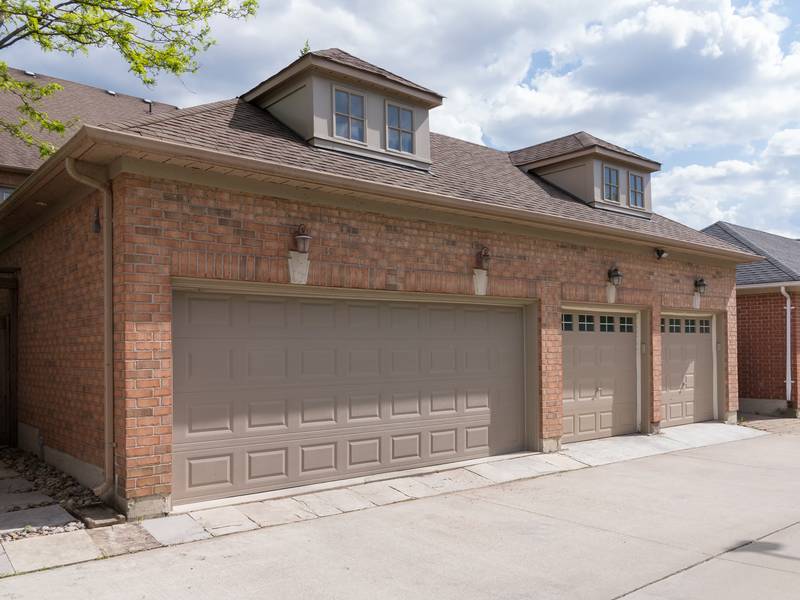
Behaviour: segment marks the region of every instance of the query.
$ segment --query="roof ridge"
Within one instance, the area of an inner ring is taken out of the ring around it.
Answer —
[[[794,279],[800,279],[800,275],[792,269],[787,266],[782,262],[765,251],[757,244],[743,236],[734,229],[737,225],[722,221],[718,221],[719,226],[729,234],[743,244],[751,249],[762,257],[776,268]],[[760,231],[749,228],[743,227],[755,231]]]
[[[238,97],[225,99],[176,110],[173,114],[158,114],[148,115],[136,120],[108,122],[97,126],[104,128],[131,129],[135,127],[155,124],[173,119],[177,117],[181,117],[206,112],[228,104],[232,101],[242,101]]]

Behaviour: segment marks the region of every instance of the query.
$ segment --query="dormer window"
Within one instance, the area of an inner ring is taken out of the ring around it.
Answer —
[[[363,143],[365,142],[365,103],[364,96],[338,89],[335,89],[335,136]]]
[[[611,167],[606,166],[604,169],[604,200],[617,203],[619,202],[619,170]]]
[[[644,178],[640,175],[629,173],[629,206],[636,208],[645,208]]]
[[[413,112],[408,109],[391,104],[387,104],[387,148],[391,150],[408,153],[413,153]]]

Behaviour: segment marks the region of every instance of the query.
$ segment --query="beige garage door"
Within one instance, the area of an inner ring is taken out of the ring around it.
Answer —
[[[174,498],[176,502],[220,497],[520,450],[524,446],[523,383],[523,320],[521,308],[307,299],[178,293],[174,299]]]
[[[637,430],[637,408],[636,319],[634,315],[627,315],[579,312],[562,313],[563,357],[563,442],[571,442],[632,433]]]
[[[662,413],[661,427],[672,426],[713,419],[713,351],[711,329],[712,323],[709,318],[679,317],[675,316],[663,318],[661,322],[662,336],[662,395],[661,399]]]

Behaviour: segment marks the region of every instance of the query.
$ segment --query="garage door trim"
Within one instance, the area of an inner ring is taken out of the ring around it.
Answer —
[[[621,306],[614,306],[583,304],[563,304],[560,311],[585,311],[593,313],[609,313],[635,316],[636,364],[636,431],[642,433],[642,388],[643,384],[642,371],[642,334],[641,330],[642,320],[641,316],[642,311],[639,309]]]
[[[705,312],[677,311],[672,311],[669,310],[660,312],[662,317],[701,318],[711,318],[712,369],[712,380],[713,416],[714,420],[719,420],[719,397],[718,386],[719,382],[718,375],[719,371],[717,341],[717,317],[716,313]]]
[[[315,286],[292,284],[279,284],[206,279],[199,278],[175,277],[171,278],[172,292],[220,293],[327,299],[340,300],[359,300],[430,303],[464,304],[498,306],[525,307],[534,305],[538,302],[537,298],[484,296],[441,293],[411,292]]]

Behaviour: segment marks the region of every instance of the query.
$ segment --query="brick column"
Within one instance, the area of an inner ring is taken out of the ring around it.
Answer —
[[[793,310],[792,313],[792,346],[791,350],[792,354],[792,376],[793,380],[792,391],[792,404],[790,408],[790,413],[795,416],[800,417],[800,294],[796,293],[790,293]]]
[[[162,231],[154,210],[156,198],[133,192],[123,183],[114,187],[115,212],[114,241],[115,414],[117,454],[118,502],[129,518],[159,515],[170,509],[172,457],[172,389],[170,256],[168,248],[154,242]]]
[[[662,366],[661,314],[661,306],[659,301],[654,300],[652,306],[650,324],[651,330],[650,343],[651,347],[650,351],[651,365],[649,429],[649,433],[656,433],[660,432],[661,410]]]
[[[560,447],[560,441],[563,431],[563,357],[561,327],[561,288],[559,283],[548,281],[540,285],[540,357],[541,366],[540,405],[541,449],[545,452],[557,451]]]
[[[727,387],[725,395],[724,414],[719,416],[726,422],[736,423],[739,404],[738,381],[737,315],[736,308],[736,291],[732,290],[727,302],[726,319],[724,330],[725,339],[719,341],[726,352],[727,378]]]

